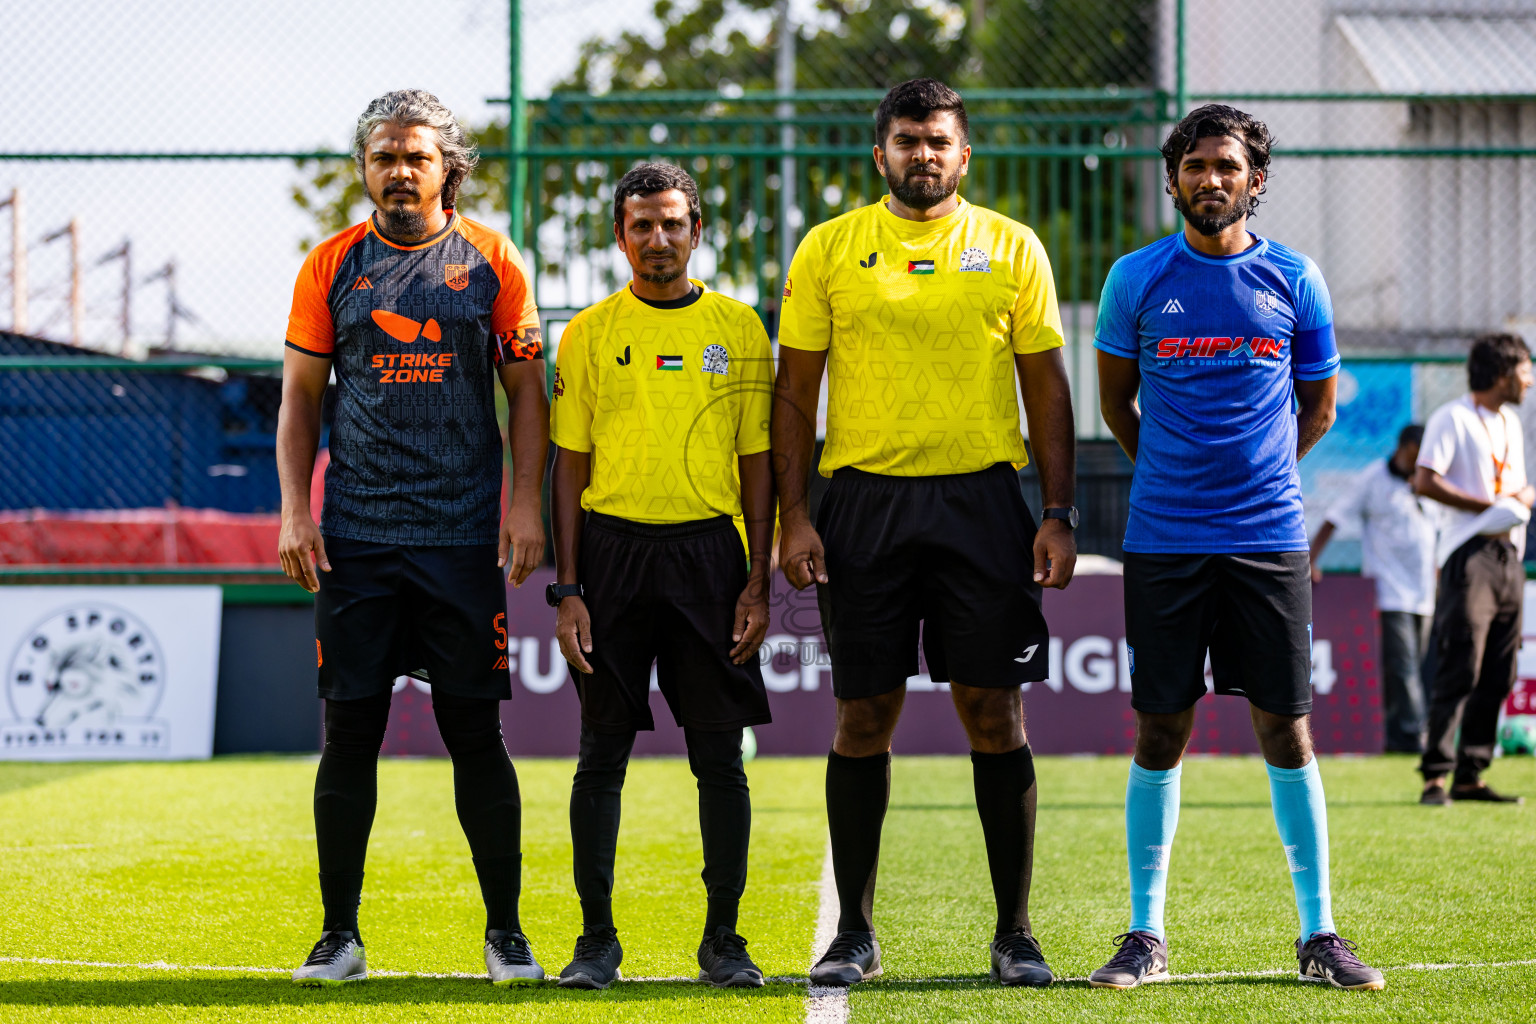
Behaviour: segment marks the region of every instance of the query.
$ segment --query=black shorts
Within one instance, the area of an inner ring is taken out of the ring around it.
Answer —
[[[326,552],[333,570],[318,573],[320,586],[315,603],[319,696],[344,701],[387,693],[397,676],[411,675],[457,697],[505,700],[511,696],[507,657],[505,581],[497,564],[497,544],[432,547],[404,546],[326,536]]]
[[[818,586],[818,601],[831,659],[834,695],[840,699],[870,698],[894,691],[918,671],[919,623],[923,650],[931,679],[979,687],[1007,687],[1045,679],[1048,669],[1048,630],[1040,608],[1041,587],[1033,581],[1035,524],[1022,496],[1016,471],[1007,463],[974,473],[915,477],[879,475],[848,468],[836,470],[818,511],[817,528],[825,547],[829,582]]]
[[[596,732],[619,733],[656,728],[649,706],[651,667],[654,661],[659,687],[678,725],[703,731],[728,731],[772,721],[758,659],[737,666],[730,659],[736,602],[748,580],[747,557],[731,517],[674,524],[644,524],[598,513],[588,514],[580,544],[579,573],[592,623],[591,676],[573,669],[584,724]]]
[[[1304,551],[1272,553],[1212,554],[1125,553],[1124,569],[1125,622],[1132,683],[1132,707],[1139,711],[1158,714],[1181,713],[1207,693],[1203,668],[1209,651],[1215,693],[1245,696],[1253,706],[1278,715],[1308,715],[1312,706],[1311,668],[1312,602],[1309,554]]]

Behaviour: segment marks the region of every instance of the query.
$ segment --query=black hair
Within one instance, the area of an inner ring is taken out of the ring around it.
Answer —
[[[1231,137],[1242,143],[1247,153],[1251,172],[1263,172],[1267,181],[1271,149],[1275,140],[1264,122],[1236,108],[1220,104],[1207,104],[1192,111],[1176,124],[1161,147],[1169,189],[1172,191],[1179,163],[1200,139],[1211,137]]]
[[[968,120],[961,96],[949,86],[932,78],[908,80],[892,88],[881,101],[876,113],[875,144],[884,148],[892,121],[898,118],[908,118],[918,121],[926,121],[935,112],[949,112],[953,114],[960,131],[962,145],[968,144],[969,138]]]
[[[1515,371],[1520,363],[1531,359],[1530,349],[1521,336],[1512,333],[1503,332],[1484,334],[1474,339],[1467,361],[1467,371],[1470,391],[1486,391],[1496,385],[1500,379]]]
[[[702,218],[697,182],[685,171],[675,165],[660,163],[642,163],[632,168],[621,177],[615,188],[613,206],[614,225],[619,234],[623,234],[625,200],[632,196],[647,196],[670,190],[680,190],[687,200],[691,227],[696,227]]]
[[[1425,427],[1419,424],[1410,424],[1402,428],[1398,436],[1397,443],[1398,448],[1409,444],[1416,445],[1421,445]]]

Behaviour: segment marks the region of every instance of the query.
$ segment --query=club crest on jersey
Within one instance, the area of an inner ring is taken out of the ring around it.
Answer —
[[[1262,315],[1267,317],[1275,315],[1279,308],[1279,298],[1274,292],[1260,289],[1256,292],[1255,299],[1258,312]]]
[[[722,345],[712,344],[704,347],[702,370],[707,373],[722,375],[728,375],[729,357],[728,352]]]
[[[978,248],[967,248],[961,253],[959,268],[959,272],[975,272],[990,273],[990,258],[988,253]]]
[[[553,397],[557,399],[563,395],[565,390],[565,384],[560,370],[557,366],[555,373],[552,389]]]
[[[461,264],[446,264],[444,268],[445,284],[450,288],[457,291],[463,291],[469,285],[469,269],[467,265]]]

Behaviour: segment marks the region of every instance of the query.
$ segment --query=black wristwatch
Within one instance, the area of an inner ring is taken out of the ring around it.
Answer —
[[[546,602],[550,607],[557,607],[564,598],[573,596],[580,597],[585,596],[581,584],[566,584],[552,583],[547,585],[545,592]]]
[[[1079,510],[1074,506],[1068,507],[1048,507],[1043,510],[1042,519],[1060,519],[1065,521],[1071,530],[1075,530],[1079,524]]]

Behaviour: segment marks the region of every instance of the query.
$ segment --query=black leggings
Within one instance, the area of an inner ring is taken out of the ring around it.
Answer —
[[[453,762],[456,809],[472,853],[486,905],[488,929],[518,931],[517,900],[520,887],[520,843],[521,803],[516,773],[503,743],[497,700],[458,697],[439,691],[433,694],[433,709],[442,738]],[[325,700],[325,740],[316,780],[314,806],[325,928],[358,930],[356,918],[368,842],[377,802],[377,761],[387,725],[391,694],[387,691],[379,696],[353,700]]]

